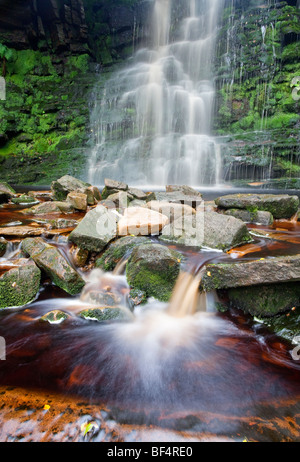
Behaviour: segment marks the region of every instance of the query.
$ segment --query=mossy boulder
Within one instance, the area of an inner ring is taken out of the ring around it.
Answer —
[[[45,272],[55,285],[61,288],[71,295],[75,295],[81,292],[85,284],[84,280],[81,277],[72,267],[66,259],[57,248],[47,243],[41,238],[27,238],[22,242],[21,247],[23,252],[31,257],[39,268]]]
[[[152,241],[146,237],[140,236],[126,236],[117,240],[110,244],[107,250],[103,253],[101,257],[96,260],[95,265],[98,268],[100,268],[106,271],[113,271],[119,262],[124,258],[129,257],[134,248],[139,245],[149,243]]]
[[[300,287],[299,283],[283,283],[279,284],[274,284],[234,288],[228,290],[228,295],[231,306],[241,309],[245,312],[255,316],[273,316],[292,309],[293,307],[300,306]]]
[[[220,197],[214,201],[217,206],[224,209],[242,209],[247,210],[250,212],[263,211],[267,211],[271,213],[275,219],[290,218],[297,213],[299,206],[299,200],[298,196],[285,195],[281,194],[276,195],[272,194],[233,194]]]
[[[134,248],[126,267],[126,275],[128,283],[131,288],[140,290],[146,293],[147,297],[153,297],[158,300],[166,302],[169,301],[175,284],[180,272],[180,266],[182,258],[182,254],[169,248],[159,244],[143,244]]]
[[[79,189],[90,187],[91,185],[76,178],[69,175],[66,175],[51,183],[51,189],[53,196],[55,200],[62,201],[66,199],[68,194],[73,191],[75,191]]]
[[[14,260],[15,267],[5,272],[0,278],[0,308],[6,308],[22,306],[27,304],[34,300],[39,290],[41,277],[41,271],[32,260],[25,259]]]

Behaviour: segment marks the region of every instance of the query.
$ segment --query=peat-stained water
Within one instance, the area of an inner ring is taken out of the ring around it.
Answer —
[[[77,315],[85,306],[85,302],[76,297],[72,297],[46,281],[36,301],[22,309],[4,310],[0,312],[0,334],[6,341],[6,360],[0,362],[0,382],[3,392],[1,417],[7,425],[7,419],[18,420],[18,414],[12,415],[6,407],[12,398],[7,386],[14,386],[29,390],[36,389],[37,401],[41,393],[52,393],[52,408],[55,408],[55,395],[61,413],[61,402],[65,400],[67,408],[75,396],[93,408],[93,416],[97,415],[100,427],[104,425],[98,414],[106,409],[105,420],[113,421],[122,438],[147,440],[155,429],[177,441],[192,438],[196,440],[226,438],[237,440],[244,437],[257,441],[299,441],[300,405],[300,363],[291,357],[292,345],[276,336],[241,312],[232,310],[228,313],[204,312],[178,317],[171,314],[167,305],[154,302],[135,311],[134,319],[122,322],[98,323],[82,319]],[[285,254],[297,253],[300,230],[298,223],[281,221],[274,224],[272,228],[250,227],[278,234],[279,240],[260,237],[252,244],[236,249],[229,254],[187,251],[188,261],[187,269],[197,272],[205,261],[230,260],[234,258],[246,259]],[[51,325],[40,320],[41,316],[53,309],[61,309],[71,316],[60,325]],[[79,412],[78,419],[70,420],[60,438],[78,440],[83,436],[69,429],[81,422]],[[110,276],[116,280],[116,290],[126,291],[126,279],[121,276]],[[93,435],[94,440],[105,440],[106,436],[100,430]],[[32,390],[30,407],[34,408]],[[32,439],[41,437],[33,431]],[[53,426],[58,416],[53,414]]]

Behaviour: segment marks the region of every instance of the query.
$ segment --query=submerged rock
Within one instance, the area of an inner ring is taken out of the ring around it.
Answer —
[[[96,267],[101,268],[106,271],[113,271],[119,262],[124,258],[129,257],[134,248],[139,245],[151,242],[149,238],[140,236],[141,237],[133,236],[125,236],[115,241],[109,245],[108,249],[104,252],[102,256],[96,260],[95,265]]]
[[[64,201],[67,197],[68,193],[82,188],[86,188],[91,186],[90,184],[77,179],[69,175],[66,175],[57,180],[52,182],[51,187],[52,194],[54,199],[58,201]]]
[[[0,278],[0,308],[7,308],[21,306],[25,305],[34,300],[39,290],[41,277],[41,271],[31,259],[24,259],[14,260],[13,263],[14,267],[3,274]]]
[[[74,243],[80,248],[91,251],[100,252],[105,248],[107,244],[117,236],[117,215],[106,209],[103,205],[98,205],[97,207],[87,213],[77,227],[73,230],[69,236],[69,241]]]
[[[22,242],[21,247],[23,252],[31,257],[39,268],[41,269],[49,276],[53,283],[67,292],[72,295],[80,293],[85,284],[84,280],[81,277],[72,267],[68,262],[65,257],[61,254],[57,248],[44,242],[42,238],[27,238]]]
[[[93,321],[102,322],[114,320],[129,320],[129,315],[124,309],[117,307],[104,306],[102,307],[94,307],[83,310],[79,313],[79,316],[84,319]]]
[[[225,251],[242,244],[251,240],[251,237],[245,223],[231,216],[227,216],[213,212],[199,212],[195,215],[186,217],[184,220],[180,219],[176,220],[171,224],[164,228],[159,239],[167,242],[190,247],[195,247],[200,249],[206,247]]]
[[[262,211],[267,211],[271,213],[275,219],[291,218],[292,216],[296,214],[299,206],[299,198],[296,196],[287,195],[257,194],[233,194],[224,196],[223,196],[215,200],[217,206],[226,209],[244,209],[251,212]]]
[[[143,244],[134,248],[126,268],[126,275],[128,283],[132,289],[137,289],[145,292],[148,297],[153,297],[161,301],[169,301],[178,276],[180,271],[180,264],[183,256],[178,252],[172,250],[160,244]]]
[[[60,310],[53,310],[43,315],[40,319],[40,321],[47,322],[50,324],[60,324],[70,317],[68,314]]]

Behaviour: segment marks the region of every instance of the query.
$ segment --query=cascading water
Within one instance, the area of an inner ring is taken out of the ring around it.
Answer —
[[[186,0],[182,13],[183,18],[177,27],[173,17],[174,0],[155,0],[153,12],[153,34],[150,47],[141,49],[133,56],[133,63],[113,76],[106,85],[102,99],[95,107],[91,117],[95,142],[89,161],[89,181],[94,184],[102,185],[105,177],[117,178],[133,185],[163,186],[168,183],[181,183],[196,186],[208,185],[214,186],[219,184],[221,175],[221,158],[219,146],[210,133],[215,94],[212,73],[212,63],[219,15],[223,6],[223,0]]]

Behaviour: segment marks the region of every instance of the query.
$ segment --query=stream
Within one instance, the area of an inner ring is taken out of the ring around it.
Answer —
[[[216,311],[216,295],[206,296],[205,304],[199,295],[195,281],[203,264],[207,261],[230,261],[237,258],[242,259],[267,258],[280,255],[299,254],[300,222],[280,220],[269,227],[249,225],[252,230],[268,231],[274,238],[256,237],[253,243],[232,250],[228,253],[176,248],[186,256],[185,271],[191,276],[184,289],[180,280],[174,290],[172,305],[150,300],[146,306],[136,307],[132,314],[128,301],[129,289],[124,272],[120,274],[104,273],[96,279],[92,269],[81,273],[85,280],[98,284],[110,284],[114,293],[120,295],[131,318],[125,321],[97,322],[81,318],[77,315],[87,304],[82,296],[70,296],[44,276],[37,299],[21,308],[0,311],[0,335],[6,341],[6,359],[0,362],[0,392],[1,396],[0,417],[0,441],[100,441],[113,442],[182,441],[224,441],[299,442],[300,404],[300,363],[292,357],[293,344],[276,335],[263,324],[235,308],[223,313]],[[0,225],[17,222],[32,225],[34,217],[20,214],[23,207],[9,204],[2,207],[0,215]],[[58,309],[68,314],[68,319],[58,325],[41,322],[40,318],[49,311]],[[72,262],[67,234],[62,233],[48,238]],[[192,297],[197,297],[198,309],[193,315],[187,311],[177,316],[189,289],[192,295],[184,304],[192,303]],[[8,251],[0,260],[2,265],[18,251],[18,240],[11,239]],[[80,214],[68,214],[68,218],[80,219]]]

